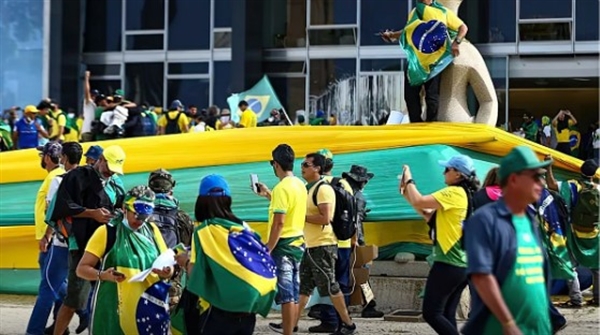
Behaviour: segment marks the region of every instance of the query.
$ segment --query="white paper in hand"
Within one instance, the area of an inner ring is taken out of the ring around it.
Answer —
[[[161,270],[165,267],[172,266],[176,264],[175,257],[175,253],[172,249],[168,249],[160,255],[153,263],[151,268],[145,270],[130,278],[128,282],[141,282],[145,280],[148,275],[152,272],[152,269],[156,269]]]

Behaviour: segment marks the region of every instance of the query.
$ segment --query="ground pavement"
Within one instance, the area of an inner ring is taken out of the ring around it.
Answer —
[[[35,297],[25,296],[0,295],[0,335],[23,335],[31,312]],[[432,334],[436,334],[424,323],[387,322],[380,319],[362,319],[357,317],[355,320],[359,328],[359,334],[366,335],[405,334],[417,334],[421,335]],[[563,335],[600,334],[600,309],[589,307],[577,310],[562,309],[561,311],[567,318],[569,322],[569,326],[563,331],[558,334]],[[260,318],[259,317],[255,334],[260,335],[275,334],[268,329],[268,323],[278,321],[278,315],[274,313],[266,319]],[[318,323],[313,320],[309,320],[305,318],[300,323],[300,332],[297,334],[308,334],[307,328]],[[77,324],[77,317],[70,326],[73,335]]]

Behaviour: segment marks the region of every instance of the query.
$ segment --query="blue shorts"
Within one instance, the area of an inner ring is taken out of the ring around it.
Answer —
[[[300,262],[295,260],[291,256],[273,255],[273,260],[275,261],[277,268],[277,287],[278,291],[274,301],[278,305],[289,303],[298,303],[299,297],[299,289],[300,283],[299,272]]]

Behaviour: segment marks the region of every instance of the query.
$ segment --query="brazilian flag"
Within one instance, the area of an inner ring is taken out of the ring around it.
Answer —
[[[238,313],[256,313],[266,317],[269,312],[276,293],[276,266],[265,245],[260,241],[260,237],[247,226],[219,218],[213,218],[202,223],[196,228],[194,233],[191,257],[196,260],[189,279],[187,289],[205,300],[211,305],[226,311]]]
[[[457,31],[450,30],[447,25],[447,13],[448,9],[434,1],[431,5],[426,5],[418,1],[415,8],[412,12],[400,38],[400,44],[407,56],[408,64],[408,78],[411,86],[419,86],[442,72],[453,60],[453,56],[451,52],[452,39],[457,35]]]

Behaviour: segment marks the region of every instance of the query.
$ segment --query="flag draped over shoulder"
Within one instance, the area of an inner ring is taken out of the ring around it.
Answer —
[[[257,313],[266,317],[270,309],[276,293],[276,266],[265,245],[260,242],[260,237],[248,228],[240,224],[223,219],[215,218],[204,222],[195,229],[193,240],[193,255],[195,262],[188,284],[188,290],[202,298],[215,307],[229,312],[246,313]]]
[[[553,279],[573,279],[575,274],[567,246],[567,239],[565,231],[568,224],[568,214],[566,206],[558,194],[553,194],[547,189],[543,189],[542,194],[535,206],[530,206],[529,210],[539,217],[542,240],[548,254],[551,272]]]
[[[439,74],[453,61],[453,56],[451,52],[452,40],[458,32],[448,28],[447,21],[447,9],[441,5],[434,1],[430,6],[417,1],[415,9],[411,12],[408,22],[403,31],[399,41],[401,46],[407,55],[408,65],[408,78],[411,86],[419,86]]]
[[[241,112],[238,107],[239,102],[243,100],[248,103],[248,108],[254,112],[257,116],[257,122],[261,122],[267,119],[270,115],[270,111],[274,109],[281,109],[283,106],[279,100],[272,86],[268,77],[265,74],[262,79],[250,89],[238,94],[234,94],[227,99],[227,102],[231,111],[231,117],[234,122],[239,122]]]
[[[114,244],[102,261],[102,269],[113,267],[124,274],[127,279],[120,283],[105,281],[98,282],[92,305],[93,309],[91,333],[97,335],[122,335],[169,334],[168,292],[170,285],[164,282],[155,274],[151,274],[142,282],[131,282],[127,280],[140,272],[149,268],[162,251],[159,247],[154,236],[160,233],[156,227],[146,224],[134,231],[126,227],[118,219],[115,226],[107,229],[116,229],[116,236]]]

